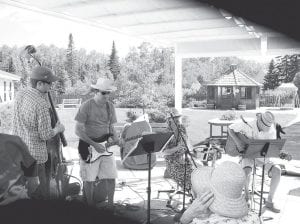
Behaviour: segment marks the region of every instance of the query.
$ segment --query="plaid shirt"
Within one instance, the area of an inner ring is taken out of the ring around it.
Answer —
[[[47,95],[42,94],[36,89],[30,87],[24,90],[19,91],[15,99],[14,105],[13,126],[13,131],[14,135],[20,136],[25,143],[28,147],[30,154],[36,159],[38,164],[45,163],[48,158],[46,143],[46,141],[54,137],[54,132],[51,126],[51,120],[49,111],[50,105],[47,99]]]

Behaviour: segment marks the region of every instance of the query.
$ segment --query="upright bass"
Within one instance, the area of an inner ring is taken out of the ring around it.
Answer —
[[[67,186],[69,180],[65,174],[67,172],[67,168],[64,162],[62,151],[62,146],[67,146],[67,142],[65,137],[63,133],[59,133],[59,134],[55,136],[51,139],[47,141],[48,160],[45,165],[46,170],[46,174],[48,189],[48,193],[51,198],[58,198],[56,197],[62,198],[64,197]],[[53,129],[58,121],[59,123],[59,118],[52,99],[50,91],[48,93],[49,108],[49,112],[51,119],[51,125]],[[23,53],[30,63],[30,58],[34,59],[35,63],[36,61],[39,67],[41,65],[40,61],[33,55],[37,52],[33,45],[29,45],[25,47]],[[22,57],[20,57],[23,66],[26,73],[26,69]]]

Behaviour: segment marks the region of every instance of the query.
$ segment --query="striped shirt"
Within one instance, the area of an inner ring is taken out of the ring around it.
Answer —
[[[13,134],[21,137],[28,147],[30,154],[37,160],[37,164],[45,163],[48,158],[46,143],[46,141],[54,137],[54,132],[51,126],[51,121],[49,109],[51,107],[47,98],[47,94],[42,94],[39,90],[30,87],[26,89],[19,91],[15,99],[14,105],[13,124]]]

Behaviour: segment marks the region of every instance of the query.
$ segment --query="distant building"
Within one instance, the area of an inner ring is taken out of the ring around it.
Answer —
[[[19,81],[20,80],[20,76],[13,74],[0,70],[0,103],[3,103],[12,101],[14,98],[14,89],[15,81]]]
[[[259,97],[260,89],[262,85],[242,72],[236,69],[236,65],[231,65],[229,72],[218,79],[212,82],[207,84],[207,104],[214,104],[215,109],[233,109],[231,108],[240,109],[255,109],[259,107]]]

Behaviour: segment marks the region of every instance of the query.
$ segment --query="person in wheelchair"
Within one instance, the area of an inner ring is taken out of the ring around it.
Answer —
[[[228,131],[229,135],[233,140],[239,151],[244,151],[244,143],[238,138],[236,133],[240,133],[244,135],[249,138],[256,139],[276,139],[277,135],[275,125],[275,116],[270,112],[268,111],[263,113],[258,113],[253,121],[248,122],[242,119],[242,121],[230,125]],[[279,165],[275,164],[267,158],[266,161],[266,169],[268,173],[271,178],[270,189],[266,202],[265,206],[270,210],[276,213],[280,213],[280,209],[274,204],[273,199],[276,191],[279,185],[281,177],[281,169]],[[246,196],[246,200],[249,200],[249,190],[250,178],[254,165],[254,161],[258,166],[262,166],[263,162],[263,158],[253,159],[245,158],[241,158],[241,164],[246,174],[247,179],[245,187]]]
[[[170,131],[174,132],[174,136],[167,146],[164,152],[164,156],[166,163],[166,169],[164,175],[165,178],[171,178],[177,183],[179,187],[183,187],[184,183],[184,174],[185,158],[184,154],[186,149],[184,142],[179,133],[177,127],[175,123],[176,122],[179,128],[185,139],[187,138],[186,128],[180,119],[182,115],[178,111],[178,110],[174,108],[172,109],[173,119],[171,116],[167,117],[167,122],[168,126],[166,131]],[[186,162],[186,190],[189,192],[191,189],[191,183],[190,179],[193,168],[192,162],[189,157]]]

